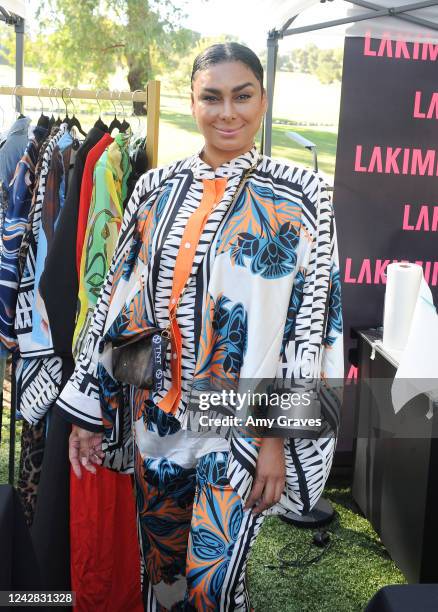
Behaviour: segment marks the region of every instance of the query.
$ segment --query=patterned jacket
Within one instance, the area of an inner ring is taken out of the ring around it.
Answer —
[[[36,126],[23,155],[16,167],[15,173],[10,185],[11,193],[4,226],[3,237],[4,249],[1,255],[0,274],[0,340],[9,351],[17,349],[17,341],[14,330],[14,323],[18,289],[20,278],[18,257],[29,214],[35,182],[35,168],[38,158],[40,147],[47,134],[46,129]]]
[[[21,413],[28,422],[35,424],[43,417],[58,395],[62,374],[62,361],[60,357],[53,357],[51,337],[44,305],[39,294],[38,285],[43,270],[48,247],[53,237],[53,232],[64,196],[60,197],[61,184],[66,185],[63,181],[64,171],[64,152],[71,148],[73,140],[68,131],[67,124],[62,124],[55,133],[51,133],[51,137],[42,144],[36,170],[36,184],[28,220],[28,228],[20,248],[20,256],[25,262],[18,292],[15,321],[15,332],[17,336],[20,353],[16,371],[16,383],[20,398],[19,407]]]
[[[127,182],[131,169],[128,153],[129,135],[120,132],[97,161],[93,176],[93,188],[84,240],[84,247],[82,253],[79,280],[78,312],[73,340],[73,356],[79,355],[82,345],[82,339],[86,334],[98,296],[113,256],[123,217],[123,203],[126,197]]]
[[[322,179],[313,172],[259,155],[255,148],[212,171],[197,154],[170,166],[149,171],[139,181],[127,206],[115,255],[94,312],[92,323],[73,375],[56,402],[64,417],[90,430],[104,431],[108,452],[105,465],[121,471],[131,472],[132,429],[141,430],[141,410],[145,404],[172,414],[187,428],[190,393],[220,383],[238,388],[241,382],[275,378],[283,388],[295,388],[300,379],[317,382],[324,423],[318,437],[285,438],[287,478],[283,497],[273,512],[307,512],[319,499],[331,466],[339,421],[339,396],[330,381],[340,387],[343,377],[343,352],[339,270],[334,213]],[[201,228],[187,286],[177,312],[174,338],[168,352],[168,365],[161,390],[152,392],[121,386],[111,375],[112,344],[152,326],[166,327],[179,268],[171,269],[182,250],[164,241],[171,228],[181,224],[182,246],[191,251],[193,235],[188,241],[180,215],[185,207],[191,215],[204,206],[210,192],[216,205]],[[258,440],[230,432],[228,478],[244,500],[251,489],[258,452]],[[168,278],[157,276],[157,261],[166,256],[169,270]],[[230,205],[244,172],[253,168],[237,201]]]

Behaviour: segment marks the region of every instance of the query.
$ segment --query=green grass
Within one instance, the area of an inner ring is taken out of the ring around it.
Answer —
[[[337,134],[331,131],[303,127],[283,125],[274,125],[272,135],[272,157],[281,157],[309,167],[313,167],[313,157],[310,152],[294,143],[287,135],[287,132],[296,132],[313,142],[317,145],[318,163],[319,169],[328,175],[334,176],[337,141]]]
[[[272,157],[283,158],[309,167],[313,166],[313,158],[310,152],[295,143],[287,136],[287,132],[294,131],[314,142],[317,146],[319,168],[329,176],[334,175],[337,138],[337,134],[328,130],[286,125],[274,125],[272,140]],[[178,105],[178,110],[174,110],[168,107],[161,109],[159,149],[159,164],[166,164],[178,159],[188,156],[202,149],[203,139],[199,132],[191,114],[182,111]]]
[[[10,435],[10,417],[11,387],[10,380],[11,374],[10,370],[11,366],[9,362],[6,367],[6,373],[3,385],[3,410],[0,449],[0,484],[8,483],[9,477],[8,469],[9,459]],[[19,467],[22,421],[16,422],[15,447],[15,483],[17,482]],[[2,362],[0,365],[0,380],[2,376]]]
[[[3,409],[3,413],[0,448],[0,484],[8,483],[8,475],[10,430],[10,409],[9,405],[5,405]],[[20,421],[16,423],[15,450],[15,482],[17,482],[20,456],[20,446],[22,421]]]
[[[248,578],[252,604],[257,612],[276,610],[283,612],[361,612],[376,591],[385,585],[405,583],[405,579],[389,556],[370,524],[357,510],[347,482],[331,481],[325,491],[325,497],[331,501],[338,515],[328,528],[333,533],[331,546],[319,562],[300,570],[272,570],[264,567],[268,564],[278,565],[278,553],[284,546],[288,547],[290,558],[303,555],[306,551],[312,536],[312,530],[295,527],[285,523],[277,517],[269,517],[265,522],[252,552],[248,567]],[[312,546],[312,556],[319,550]]]
[[[320,561],[302,569],[283,570],[266,568],[266,564],[278,566],[278,552],[286,546],[290,560],[305,555],[314,531],[295,527],[282,521],[277,517],[267,518],[252,550],[248,566],[248,580],[251,602],[256,612],[269,612],[276,610],[283,612],[361,612],[369,600],[378,589],[389,584],[401,584],[406,582],[403,576],[389,556],[369,522],[360,514],[352,498],[349,483],[345,480],[333,479],[327,486],[324,494],[332,503],[337,513],[336,518],[328,528],[333,534],[331,545]],[[2,441],[0,452],[0,483],[8,482],[8,471],[9,409],[3,415]],[[16,439],[16,479],[18,475],[19,445],[22,424],[18,424]],[[310,556],[317,554],[319,550],[312,546]]]
[[[274,105],[274,120],[280,122],[273,125],[273,138],[272,157],[282,158],[313,168],[313,158],[311,153],[292,142],[285,133],[289,131],[296,131],[317,144],[319,166],[331,184],[334,174],[340,93],[340,84],[322,85],[314,75],[277,71]],[[164,165],[193,154],[202,148],[203,138],[199,133],[190,112],[190,99],[187,91],[179,93],[167,79],[163,77],[160,100],[161,116],[159,132],[159,165]],[[98,107],[95,102],[75,100],[75,108],[83,126],[89,129],[97,118]],[[1,102],[5,112],[5,127],[15,118],[11,96],[4,96]],[[25,108],[35,120],[40,116],[40,103],[37,98],[25,98]],[[41,74],[36,70],[26,67],[26,85],[38,87],[41,83]],[[15,78],[13,68],[6,66],[0,66],[0,81],[4,83],[12,83]],[[126,89],[126,74],[121,70],[112,86],[118,89]],[[105,119],[111,121],[113,110],[111,102],[101,102]],[[134,131],[139,127],[137,119],[130,118]],[[142,132],[145,133],[145,121],[143,117],[140,122]],[[44,102],[46,110],[53,107],[46,98]],[[281,121],[294,123],[298,125],[282,125]],[[130,113],[130,104],[125,104],[126,110]],[[94,111],[94,114],[82,114],[86,111]]]

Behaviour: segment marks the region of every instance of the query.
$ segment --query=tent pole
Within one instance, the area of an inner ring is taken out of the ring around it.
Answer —
[[[275,78],[277,61],[279,32],[277,30],[273,30],[268,33],[267,46],[267,94],[268,106],[265,118],[264,125],[263,154],[270,156],[272,147],[272,131],[273,105]]]
[[[24,26],[25,24],[24,19],[17,17],[17,20],[15,24],[16,42],[16,86],[23,85],[24,63],[24,33],[25,29]],[[16,96],[16,109],[18,113],[22,113],[23,103],[22,96]]]
[[[432,1],[421,2],[417,2],[413,4],[402,7],[396,7],[389,9],[390,15],[397,19],[398,19],[413,23],[422,27],[437,30],[438,28],[437,24],[432,22],[429,20],[411,15],[407,15],[403,12],[399,12],[402,8],[404,11],[415,10],[431,6],[434,6],[438,4],[437,0],[430,0]],[[382,7],[373,3],[363,0],[344,0],[347,2],[365,8],[376,11],[382,8]]]

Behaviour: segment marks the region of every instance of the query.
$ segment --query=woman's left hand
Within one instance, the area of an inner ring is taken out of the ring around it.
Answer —
[[[259,514],[279,501],[285,485],[285,471],[284,438],[263,438],[262,440],[256,467],[256,473],[251,492],[245,505],[245,510],[253,508],[253,514]]]

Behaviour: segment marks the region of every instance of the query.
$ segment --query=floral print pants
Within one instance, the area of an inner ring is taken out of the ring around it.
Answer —
[[[204,611],[251,610],[245,582],[245,570],[249,552],[263,521],[263,516],[255,516],[249,511],[244,511],[242,500],[230,485],[226,473],[228,452],[211,452],[200,457],[192,467],[182,467],[177,463],[165,457],[143,459],[137,449],[136,458],[136,482],[140,537],[143,565],[143,589],[145,610],[189,610]]]

